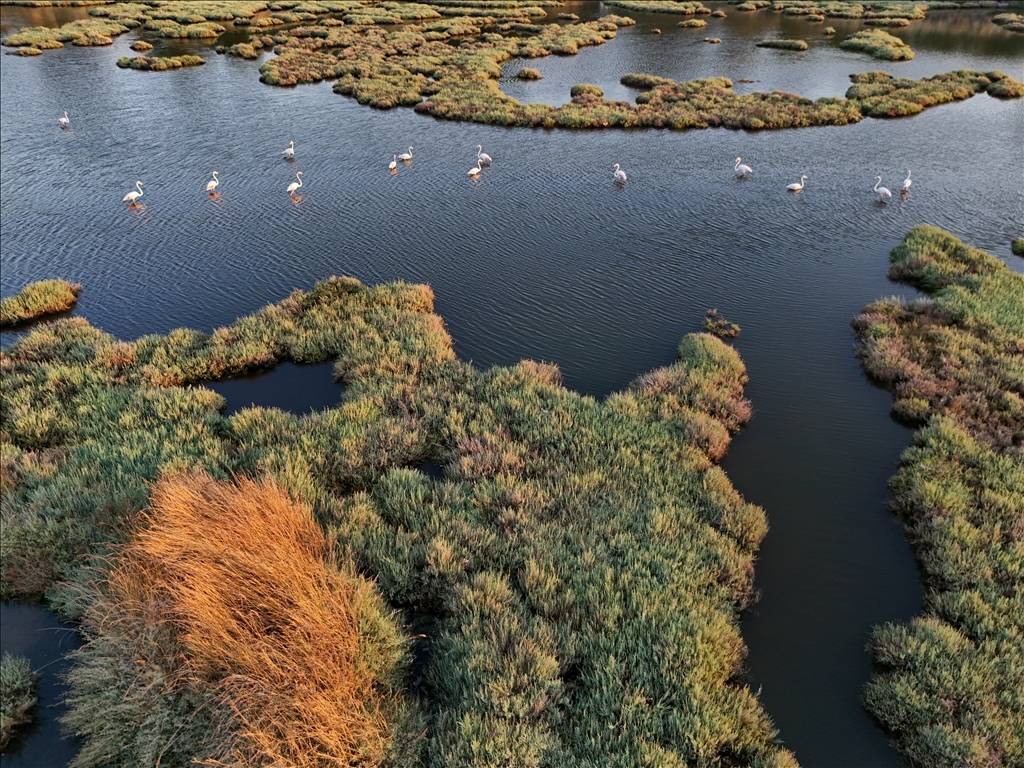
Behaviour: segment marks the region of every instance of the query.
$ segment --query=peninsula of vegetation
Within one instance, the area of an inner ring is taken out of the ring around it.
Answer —
[[[886,625],[876,630],[871,645],[880,670],[866,689],[868,709],[895,735],[898,745],[913,765],[931,768],[1024,764],[1024,505],[1024,278],[998,259],[935,227],[919,226],[893,251],[890,276],[923,290],[929,298],[907,302],[890,298],[868,306],[854,322],[866,371],[895,392],[894,414],[921,427],[892,481],[893,507],[905,524],[922,565],[928,591],[925,613],[908,625]]]
[[[80,285],[62,280],[42,280],[30,284],[14,295],[0,299],[0,328],[9,329],[51,315],[70,310],[76,302],[81,289]]]
[[[43,324],[3,353],[0,422],[4,467],[2,585],[4,598],[45,596],[62,615],[79,618],[87,641],[75,657],[67,725],[83,739],[79,766],[182,765],[193,759],[261,765],[309,765],[322,753],[347,764],[408,766],[715,765],[734,762],[766,768],[795,767],[754,693],[738,680],[745,651],[736,614],[750,600],[754,555],[766,529],[764,512],[741,498],[716,463],[751,412],[743,396],[745,369],[736,351],[710,334],[689,334],[679,344],[678,360],[600,402],[564,389],[554,366],[530,362],[481,372],[456,359],[428,287],[398,284],[369,288],[351,279],[332,279],[208,335],[184,329],[125,343],[75,317]],[[286,361],[333,361],[346,393],[337,407],[301,418],[277,410],[252,408],[224,418],[222,398],[201,384]],[[444,465],[441,481],[417,469],[426,460]]]

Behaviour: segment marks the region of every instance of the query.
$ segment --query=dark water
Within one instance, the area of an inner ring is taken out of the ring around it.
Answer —
[[[68,667],[63,656],[79,645],[78,635],[74,628],[62,623],[56,616],[39,605],[18,604],[7,601],[0,603],[0,650],[27,657],[37,674],[37,703],[33,712],[33,721],[18,731],[0,758],[0,763],[6,768],[22,768],[66,765],[77,752],[77,741],[63,738],[57,718],[60,710],[59,703],[65,691],[62,676]]]
[[[804,766],[895,766],[900,760],[860,705],[870,665],[863,647],[872,624],[908,618],[921,607],[921,587],[911,550],[886,507],[886,483],[910,434],[888,420],[889,395],[870,386],[853,356],[850,318],[876,297],[908,291],[885,280],[888,253],[913,224],[934,223],[1009,260],[1009,240],[1022,229],[1024,104],[980,96],[900,121],[868,120],[854,126],[756,134],[723,131],[574,133],[534,131],[439,122],[407,111],[378,112],[331,93],[329,84],[286,90],[259,85],[255,63],[209,54],[205,67],[160,74],[119,70],[112,64],[133,39],[125,35],[110,49],[69,48],[32,59],[3,58],[0,191],[4,296],[31,279],[58,275],[85,284],[78,311],[114,334],[127,337],[187,325],[209,330],[331,274],[352,274],[366,281],[429,281],[460,355],[484,367],[529,357],[559,363],[568,385],[600,397],[672,358],[680,335],[699,328],[706,308],[716,307],[745,328],[736,343],[749,368],[755,417],[735,442],[726,467],[741,492],[766,507],[771,526],[756,571],[762,599],[744,620],[750,679]],[[532,61],[546,76],[537,83],[506,82],[508,92],[561,102],[577,81],[595,81],[615,96],[620,73],[641,70],[678,77],[721,74],[812,95],[841,94],[851,72],[879,69],[916,76],[965,67],[1023,72],[1024,38],[996,29],[985,12],[946,13],[905,32],[919,53],[913,63],[885,64],[817,42],[821,26],[768,14],[745,16],[729,9],[730,18],[697,32],[676,29],[674,16],[645,17],[613,42],[572,57]],[[910,167],[915,181],[912,198],[879,208],[871,192],[876,173],[896,188]],[[806,55],[758,49],[751,42],[773,34],[801,35],[815,45]],[[479,142],[496,160],[477,183],[465,178]],[[127,211],[119,201],[139,178],[147,184],[143,210]],[[302,203],[292,204],[284,190],[296,170],[305,171]],[[388,176],[387,161],[412,143],[413,165]],[[755,167],[753,181],[736,182],[731,169],[737,154]],[[220,170],[222,198],[208,201],[203,188],[211,170]],[[803,195],[789,195],[783,187],[805,173],[810,177]],[[631,174],[625,189],[612,185],[613,161]],[[290,138],[297,142],[296,163],[279,159]],[[67,108],[74,128],[62,134],[54,122]],[[723,38],[721,47],[692,42],[708,34]]]
[[[344,390],[335,380],[333,374],[333,363],[314,365],[300,365],[284,362],[269,371],[249,376],[206,383],[202,385],[221,394],[227,400],[224,412],[226,416],[251,406],[280,408],[300,415],[337,406]]]

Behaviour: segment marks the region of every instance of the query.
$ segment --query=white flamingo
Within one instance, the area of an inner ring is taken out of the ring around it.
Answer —
[[[64,129],[68,129],[70,126],[70,120],[68,112],[64,110],[63,116],[58,118],[58,124],[60,128]]]
[[[906,177],[901,186],[901,193],[905,195],[909,193],[912,185],[911,175],[911,171],[908,169]]]
[[[621,169],[619,164],[615,163],[613,166],[614,175],[614,179],[616,183],[621,184],[625,184],[628,178],[626,173]]]
[[[122,202],[128,203],[129,207],[135,206],[137,202],[143,194],[143,182],[137,180],[136,185],[136,189],[129,192],[123,197]]]
[[[800,192],[804,189],[807,176],[802,175],[799,182],[792,183],[787,186],[787,190],[793,192]]]
[[[218,171],[212,171],[212,179],[207,183],[206,188],[207,193],[214,194],[219,184]]]
[[[397,155],[393,155],[393,160],[389,163],[388,167],[389,171],[393,172],[397,170]]]
[[[294,160],[295,156],[294,141],[290,139],[289,145],[282,153],[284,158],[288,160]]]
[[[482,145],[477,145],[477,155],[478,165],[483,166],[488,166],[492,163],[492,159],[490,155],[486,153],[482,152]]]
[[[881,203],[886,203],[891,199],[892,195],[891,191],[887,188],[883,186],[880,186],[882,178],[881,176],[877,176],[875,185],[873,190],[878,196],[878,201]]]
[[[735,172],[737,177],[744,177],[752,175],[752,170],[751,166],[742,163],[742,158],[737,156],[735,163]]]
[[[294,198],[297,191],[299,189],[304,185],[301,178],[304,172],[300,171],[296,173],[296,181],[288,185],[287,191],[290,196]]]
[[[407,152],[399,154],[396,158],[404,162],[413,160],[413,146],[409,146]]]
[[[481,167],[482,163],[478,155],[477,164],[471,168],[467,172],[467,176],[471,178],[475,178],[479,176],[481,172]]]

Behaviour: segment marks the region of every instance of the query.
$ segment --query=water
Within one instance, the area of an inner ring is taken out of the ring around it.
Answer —
[[[66,689],[62,677],[68,665],[63,656],[80,645],[78,633],[40,605],[20,604],[5,601],[0,604],[0,651],[26,656],[37,674],[37,702],[32,713],[32,722],[18,730],[0,758],[3,768],[26,768],[67,765],[76,753],[78,746],[76,740],[63,737],[57,717],[61,710],[60,703]]]
[[[205,383],[204,386],[221,394],[227,400],[224,412],[226,416],[248,407],[255,406],[287,410],[300,415],[337,406],[344,390],[334,379],[332,362],[316,365],[299,365],[286,362],[279,364],[271,370],[248,376]]]
[[[771,527],[756,570],[761,602],[744,618],[750,680],[804,766],[897,766],[901,762],[860,704],[870,665],[864,647],[871,625],[909,618],[921,608],[921,587],[910,547],[888,510],[886,482],[911,434],[888,419],[890,396],[868,384],[853,354],[852,316],[874,298],[910,290],[885,279],[888,253],[916,223],[934,223],[1021,266],[1008,247],[1023,226],[1024,104],[980,96],[908,119],[785,132],[548,132],[439,122],[404,110],[378,112],[331,93],[329,83],[286,90],[259,85],[255,63],[212,55],[199,43],[165,44],[169,50],[204,51],[205,67],[160,74],[118,70],[112,63],[134,39],[128,34],[107,49],[70,48],[31,59],[3,59],[0,133],[4,296],[31,279],[58,275],[85,284],[77,311],[116,335],[127,337],[187,325],[209,330],[332,274],[352,274],[370,283],[400,279],[431,283],[459,354],[483,367],[529,357],[558,363],[570,387],[600,396],[626,385],[636,374],[671,361],[680,335],[699,328],[706,308],[716,307],[745,329],[735,343],[748,365],[755,417],[735,441],[725,466],[741,492],[767,509]],[[916,76],[966,67],[1023,73],[1024,39],[998,29],[983,11],[947,13],[904,31],[917,50],[914,62],[887,64],[819,42],[821,26],[769,14],[744,15],[729,8],[730,17],[701,31],[678,30],[673,16],[644,16],[616,40],[573,57],[533,60],[546,79],[528,84],[510,78],[522,63],[509,62],[503,88],[563,103],[575,81],[595,81],[616,97],[621,72],[642,70],[680,78],[722,74],[815,96],[842,94],[851,72],[879,69]],[[912,198],[879,208],[871,192],[876,173],[896,188],[910,167],[915,181]],[[776,34],[806,37],[814,46],[806,55],[756,49],[751,40]],[[496,159],[479,182],[466,180],[478,142]],[[146,182],[143,211],[128,211],[119,201],[138,178]],[[284,190],[296,170],[306,171],[303,201],[293,205]],[[389,177],[386,163],[412,143],[413,165]],[[737,154],[754,167],[754,180],[737,183],[731,173]],[[220,170],[222,199],[208,201],[204,185],[212,169]],[[613,161],[631,174],[624,190],[612,185]],[[806,172],[808,190],[795,197],[783,189]],[[72,114],[73,130],[62,134],[54,122],[65,108]],[[296,163],[279,159],[290,138],[296,140]],[[721,47],[693,43],[707,34],[723,38]]]

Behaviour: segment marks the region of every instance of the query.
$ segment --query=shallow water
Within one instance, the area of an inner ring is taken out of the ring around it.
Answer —
[[[725,467],[743,494],[766,507],[771,527],[757,565],[761,602],[744,618],[750,680],[804,766],[899,766],[900,760],[860,705],[861,690],[871,668],[863,647],[872,624],[915,614],[922,594],[911,550],[887,508],[886,482],[911,434],[888,419],[890,395],[869,385],[854,356],[850,319],[871,299],[908,290],[885,280],[888,252],[915,223],[934,223],[1021,266],[1008,250],[1024,219],[1021,187],[1024,104],[980,96],[903,120],[781,132],[547,132],[439,122],[404,110],[377,112],[331,92],[328,84],[285,90],[259,85],[255,63],[211,54],[205,67],[160,74],[119,70],[112,64],[134,38],[127,34],[108,49],[69,48],[31,59],[3,58],[0,104],[2,291],[5,296],[33,278],[60,276],[85,284],[77,312],[120,337],[190,325],[207,331],[331,274],[352,274],[370,283],[400,279],[430,283],[460,355],[484,367],[530,357],[559,363],[568,385],[600,397],[671,359],[680,335],[699,328],[706,308],[715,306],[745,329],[736,342],[750,371],[755,417],[735,441]],[[616,98],[636,95],[616,84],[623,71],[647,71],[680,78],[722,74],[813,96],[842,94],[850,73],[878,69],[916,76],[966,67],[1022,72],[1024,38],[997,29],[983,12],[944,14],[904,31],[919,53],[913,62],[892,65],[815,42],[822,26],[769,14],[743,15],[728,8],[730,17],[701,31],[677,30],[678,17],[643,15],[615,41],[577,55],[530,61],[546,78],[535,83],[503,82],[507,92],[562,103],[575,81],[597,82]],[[894,189],[910,166],[915,182],[911,199],[879,208],[870,190],[878,173]],[[774,33],[805,37],[815,46],[805,55],[757,48],[751,42]],[[479,142],[496,160],[477,183],[465,178]],[[119,201],[139,178],[147,183],[141,211],[126,210]],[[392,178],[385,165],[411,143],[416,159]],[[297,170],[305,170],[302,202],[292,204],[284,189]],[[756,169],[751,181],[734,181],[731,162],[739,154]],[[221,200],[207,200],[205,183],[214,168],[221,172]],[[612,185],[613,161],[631,174],[625,189]],[[783,190],[804,172],[811,178],[801,196]],[[72,114],[73,130],[61,133],[54,122],[65,108]],[[289,139],[297,141],[296,163],[279,158]],[[721,47],[692,43],[710,33],[724,39]],[[174,49],[206,51],[200,43],[174,43]],[[4,23],[30,14],[3,10]],[[308,407],[298,387],[293,408]]]
[[[314,365],[300,365],[284,362],[267,371],[248,376],[205,383],[204,386],[217,392],[225,398],[226,404],[223,412],[228,415],[248,407],[278,408],[300,415],[336,406],[341,400],[344,388],[333,377],[333,363]]]

